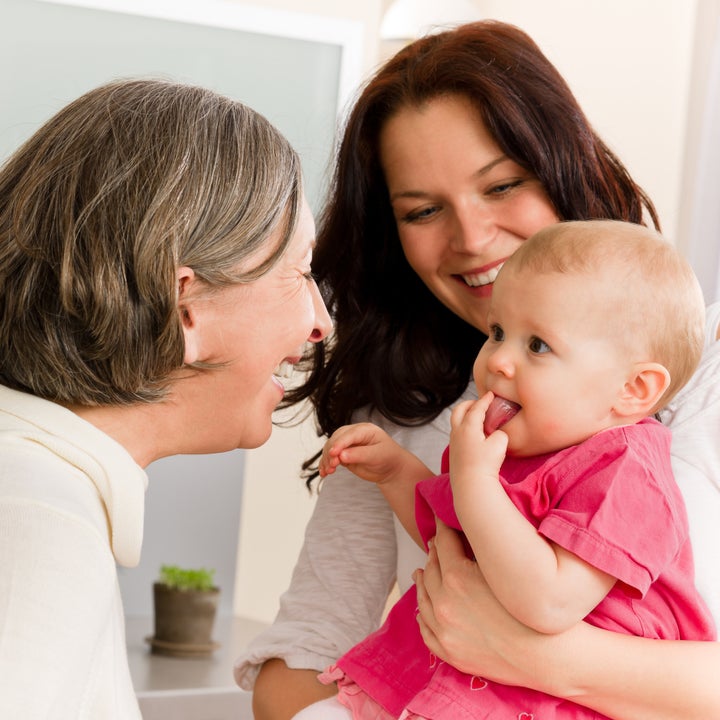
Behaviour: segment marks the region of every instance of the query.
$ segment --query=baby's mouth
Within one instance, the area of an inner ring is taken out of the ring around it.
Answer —
[[[519,404],[499,396],[495,396],[492,401],[486,412],[484,423],[484,431],[486,436],[497,430],[507,423],[518,413],[521,408]]]

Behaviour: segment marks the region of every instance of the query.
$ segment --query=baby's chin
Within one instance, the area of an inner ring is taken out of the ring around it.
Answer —
[[[521,408],[519,404],[499,396],[495,396],[486,411],[484,423],[484,431],[486,436],[488,436],[497,430],[501,428],[515,416]]]

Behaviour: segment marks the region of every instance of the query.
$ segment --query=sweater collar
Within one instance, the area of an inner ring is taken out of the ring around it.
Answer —
[[[110,527],[112,551],[117,562],[125,567],[133,567],[139,563],[143,535],[144,497],[148,481],[146,473],[120,444],[90,423],[64,407],[30,394],[17,391],[0,385],[0,412],[17,419],[11,431],[29,440],[37,442],[87,475],[96,487],[105,507]]]

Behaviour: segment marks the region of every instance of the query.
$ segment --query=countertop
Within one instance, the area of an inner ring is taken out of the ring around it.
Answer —
[[[215,622],[213,640],[221,645],[210,656],[199,658],[176,658],[153,654],[145,638],[153,634],[153,617],[126,617],[126,634],[130,671],[144,720],[252,720],[250,695],[235,685],[232,670],[235,658],[248,643],[266,627],[266,623],[238,617],[218,617]]]

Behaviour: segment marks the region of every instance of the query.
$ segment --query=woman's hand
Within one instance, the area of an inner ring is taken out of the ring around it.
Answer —
[[[717,688],[717,678],[720,671],[720,644],[714,642],[660,641],[612,632],[581,623],[558,635],[546,635],[528,629],[509,615],[491,593],[476,563],[465,556],[458,534],[437,520],[437,531],[425,569],[417,571],[415,576],[419,609],[418,622],[424,640],[431,652],[464,672],[507,684],[521,685],[571,700],[617,720],[706,720],[720,717],[720,692]]]
[[[437,520],[437,535],[430,546],[428,559],[425,569],[416,571],[415,578],[419,608],[418,623],[426,645],[435,655],[464,672],[509,684],[524,684],[530,686],[530,680],[512,660],[512,647],[535,634],[507,613],[490,591],[477,564],[466,557],[458,533]]]
[[[506,684],[518,685],[565,697],[571,692],[562,661],[581,639],[585,626],[581,623],[570,630],[558,635],[541,634],[517,621],[500,603],[489,588],[477,564],[466,556],[458,533],[438,519],[436,536],[431,544],[425,569],[416,571],[415,577],[419,610],[418,623],[425,643],[435,655],[464,672]]]

